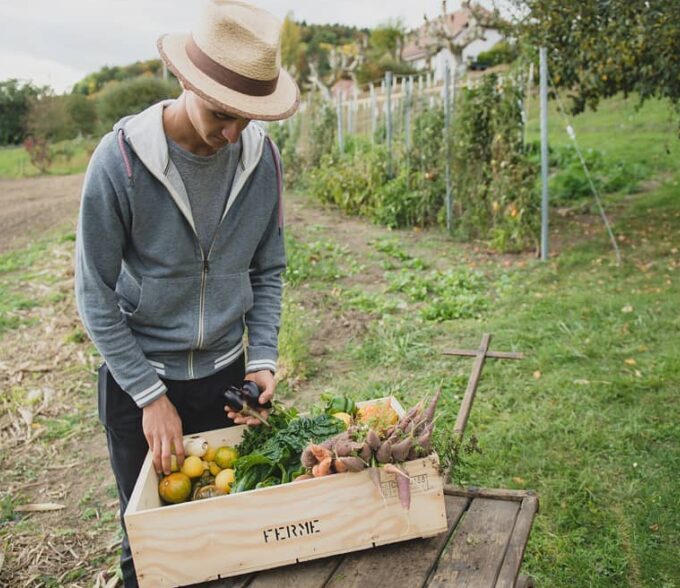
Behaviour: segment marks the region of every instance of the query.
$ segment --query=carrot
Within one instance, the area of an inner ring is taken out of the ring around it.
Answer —
[[[313,479],[314,476],[310,474],[302,474],[293,479],[293,482],[302,481],[308,479]]]
[[[328,449],[319,445],[310,444],[309,448],[318,462],[322,462],[324,459],[332,457],[331,451]]]
[[[416,420],[420,411],[422,407],[422,399],[412,408],[408,412],[401,420],[397,425],[396,428],[403,432],[404,432],[412,421]]]
[[[338,473],[344,473],[348,471],[348,469],[346,465],[340,460],[343,458],[336,458],[333,463],[336,471]]]
[[[380,473],[378,467],[374,466],[369,468],[369,476],[374,485],[378,490],[382,498],[384,499],[380,477]]]
[[[312,473],[314,477],[320,477],[325,476],[330,474],[331,472],[332,457],[330,455],[312,468]]]

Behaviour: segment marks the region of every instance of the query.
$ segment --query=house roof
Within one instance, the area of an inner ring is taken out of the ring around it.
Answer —
[[[465,7],[460,10],[430,20],[410,34],[402,52],[402,60],[409,62],[424,58],[437,52],[441,45],[441,40],[437,32],[443,28],[447,31],[448,38],[453,39],[463,35],[468,28],[470,22],[474,17],[474,13],[492,16],[491,12],[479,5],[472,8]]]

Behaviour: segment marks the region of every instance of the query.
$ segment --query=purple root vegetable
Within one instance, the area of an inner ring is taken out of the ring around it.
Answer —
[[[433,398],[427,408],[423,413],[423,417],[427,423],[431,423],[433,419],[435,410],[442,391],[441,386],[435,394]]]
[[[392,461],[392,446],[390,441],[384,441],[377,450],[376,455],[376,460],[381,464],[386,464]]]
[[[369,468],[369,476],[375,487],[376,487],[382,498],[384,498],[384,496],[380,479],[380,473],[378,467],[373,466]]]
[[[434,423],[429,423],[425,428],[422,434],[417,439],[418,452],[420,456],[428,455],[431,451],[431,438],[434,426]]]
[[[419,413],[422,407],[422,399],[412,408],[408,412],[400,421],[395,427],[404,433],[411,422],[415,420]]]
[[[410,488],[410,479],[409,475],[393,464],[387,464],[383,467],[387,473],[395,474],[397,489],[397,493],[402,507],[406,510],[410,510],[410,501],[411,497]]]
[[[339,440],[335,445],[334,449],[337,456],[342,457],[348,457],[354,452],[361,450],[364,444],[354,442],[344,438]]]
[[[360,450],[359,451],[359,457],[366,462],[370,462],[373,452],[371,448],[367,442],[364,442]]]
[[[381,444],[381,441],[379,436],[373,429],[369,429],[366,437],[366,441],[370,447],[373,451],[377,451]]]
[[[318,461],[309,445],[301,454],[301,461],[302,465],[306,468],[311,468],[318,463]]]
[[[385,433],[385,437],[388,438],[393,434],[396,428],[396,425],[393,425],[388,428],[387,428]]]
[[[392,457],[395,462],[402,462],[406,460],[411,449],[413,445],[413,437],[407,437],[407,438],[393,445],[391,451]]]
[[[359,472],[364,470],[366,466],[365,462],[361,458],[357,457],[349,456],[351,457],[338,457],[336,460],[336,468],[339,473],[340,468],[345,468],[345,471],[354,472]],[[339,469],[338,466],[339,464],[342,464]]]
[[[309,474],[302,474],[293,479],[293,482],[302,481],[308,479],[313,479],[314,477],[313,475]]]
[[[418,458],[418,453],[416,444],[410,448],[407,458],[407,462],[408,461],[414,460]]]

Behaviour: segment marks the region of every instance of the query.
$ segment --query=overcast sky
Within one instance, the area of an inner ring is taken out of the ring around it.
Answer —
[[[155,45],[157,37],[166,32],[188,32],[203,0],[0,0],[0,81],[10,78],[30,80],[39,85],[49,85],[59,92],[68,91],[75,82],[106,65],[122,65],[158,57]],[[340,23],[371,28],[394,18],[402,18],[409,28],[423,24],[423,14],[433,17],[440,13],[441,0],[258,0],[253,2],[283,19],[290,10],[296,19],[314,23]],[[448,0],[449,11],[460,7],[460,0]]]

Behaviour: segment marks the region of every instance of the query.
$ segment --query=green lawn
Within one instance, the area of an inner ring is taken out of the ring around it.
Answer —
[[[96,144],[96,140],[88,139],[76,139],[68,141],[63,141],[53,145],[54,160],[47,173],[53,175],[66,175],[85,172],[90,155]],[[40,170],[32,165],[29,155],[22,146],[0,147],[0,179],[10,179],[37,176],[41,174]]]

